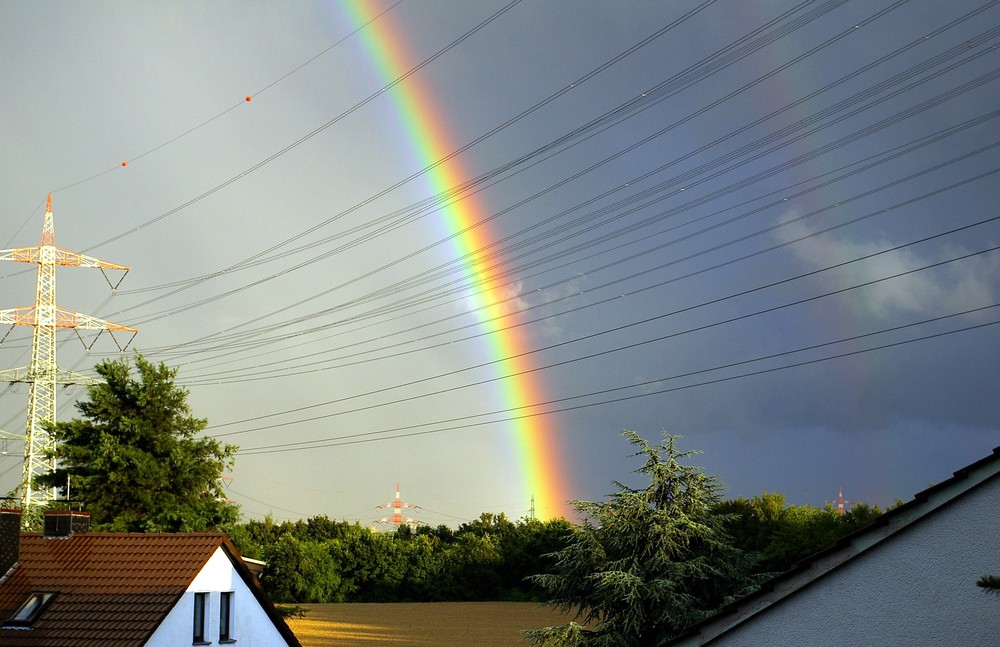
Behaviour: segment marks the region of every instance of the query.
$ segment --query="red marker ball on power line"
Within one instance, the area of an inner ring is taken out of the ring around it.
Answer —
[[[247,95],[245,98],[246,101],[249,102],[251,101],[252,97],[251,95]]]
[[[127,161],[122,161],[121,164],[122,168],[123,167],[127,166]]]

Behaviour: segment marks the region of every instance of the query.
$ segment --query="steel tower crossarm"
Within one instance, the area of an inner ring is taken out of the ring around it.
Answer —
[[[49,262],[56,265],[106,269],[129,272],[129,267],[113,263],[102,259],[52,246],[37,245],[39,246],[15,248],[0,251],[0,260],[17,262],[36,263]],[[44,254],[51,254],[51,260],[44,260]]]
[[[102,378],[56,367],[58,368],[54,376],[55,383],[61,385],[91,385],[103,382]],[[17,368],[0,370],[0,382],[15,383],[31,383],[31,378],[30,367],[23,366]]]
[[[0,324],[35,326],[44,325],[60,328],[102,330],[138,333],[137,329],[101,319],[90,315],[79,313],[55,306],[46,320],[47,313],[35,306],[27,306],[3,310],[0,310]]]
[[[37,246],[0,250],[0,260],[45,264],[116,270],[127,272],[130,268],[112,262],[61,248],[55,247],[54,224],[52,206],[52,197],[50,193],[47,197],[46,210],[43,225],[41,244]]]
[[[0,250],[0,261],[32,263],[53,268],[53,278],[54,282],[54,266],[67,266],[99,269],[120,271],[124,273],[113,283],[105,272],[104,277],[114,291],[131,268],[112,262],[55,246],[54,227],[52,213],[52,195],[48,194],[42,236],[41,245]]]

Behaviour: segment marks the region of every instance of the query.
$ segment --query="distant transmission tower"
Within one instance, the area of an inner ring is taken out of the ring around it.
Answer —
[[[55,497],[54,487],[46,496],[34,490],[34,478],[54,470],[54,458],[48,458],[55,446],[45,426],[56,420],[56,384],[93,384],[95,378],[57,367],[55,333],[57,328],[73,328],[88,351],[104,331],[108,331],[120,351],[124,351],[135,337],[137,330],[91,316],[56,307],[55,266],[60,265],[100,269],[114,291],[130,268],[56,247],[55,242],[51,195],[49,193],[44,218],[40,246],[0,250],[0,260],[38,264],[35,305],[0,311],[0,324],[10,324],[11,328],[0,340],[0,344],[16,325],[34,326],[30,366],[0,371],[0,381],[30,384],[22,477],[19,488],[21,507],[24,512]],[[79,329],[98,330],[98,334],[88,345],[79,334]],[[116,283],[112,283],[105,270],[124,271]],[[124,346],[114,336],[115,332],[132,333]]]
[[[397,528],[404,523],[413,526],[423,524],[418,520],[403,516],[402,509],[420,509],[419,506],[401,502],[400,487],[397,482],[395,497],[392,502],[387,503],[376,506],[379,509],[392,509],[392,515],[375,520],[376,524],[384,524],[388,523],[392,524],[393,528]]]
[[[855,504],[856,502],[849,500],[844,498],[843,493],[843,489],[841,485],[838,489],[838,496],[836,501],[838,514],[841,516],[845,515],[847,510],[844,504]]]

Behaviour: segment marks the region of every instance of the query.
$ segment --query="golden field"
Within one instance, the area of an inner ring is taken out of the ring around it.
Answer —
[[[552,609],[543,607],[536,603],[510,602],[442,602],[438,603],[373,603],[307,604],[297,605],[309,610],[304,618],[291,618],[287,622],[304,647],[378,646],[383,645],[402,647],[525,647],[530,644],[521,637],[520,630],[567,623],[570,618]]]

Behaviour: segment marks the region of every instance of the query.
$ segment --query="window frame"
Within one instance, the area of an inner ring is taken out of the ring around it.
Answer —
[[[193,594],[192,635],[192,645],[201,645],[210,644],[207,638],[209,603],[209,593],[200,591]]]
[[[30,627],[35,622],[56,596],[58,592],[54,591],[32,591],[22,603],[8,619],[3,623],[2,627]]]
[[[234,591],[220,591],[219,616],[219,643],[235,643],[233,618],[234,614]]]

